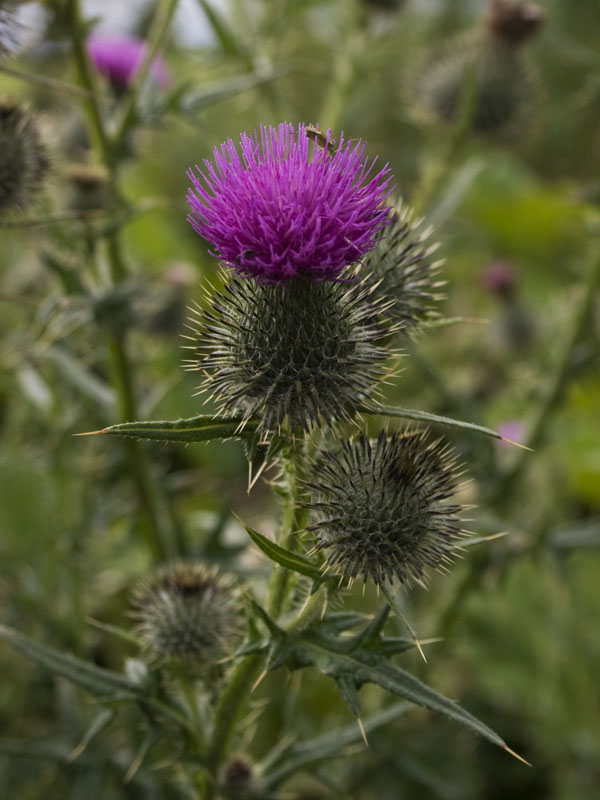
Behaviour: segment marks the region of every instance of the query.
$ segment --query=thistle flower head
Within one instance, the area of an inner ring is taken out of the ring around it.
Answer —
[[[13,210],[22,211],[27,207],[41,188],[49,166],[45,148],[41,140],[35,119],[17,105],[9,102],[0,102],[0,214]]]
[[[147,48],[143,41],[135,37],[119,35],[96,35],[89,38],[86,44],[88,55],[97,71],[107,79],[116,91],[124,91],[134,79],[144,60]],[[150,67],[150,75],[158,88],[166,88],[170,81],[166,66],[162,58],[155,56]]]
[[[134,616],[139,620],[138,633],[145,647],[153,658],[165,660],[182,661],[200,666],[213,664],[233,651],[239,634],[240,616],[239,600],[231,579],[221,576],[199,564],[186,564],[182,563],[168,567],[137,588],[133,596]]]
[[[212,244],[212,254],[244,277],[253,277],[264,283],[283,283],[301,275],[315,281],[334,280],[347,265],[357,261],[374,246],[377,232],[386,223],[388,211],[384,201],[389,193],[390,172],[387,165],[378,171],[374,170],[375,160],[369,164],[365,154],[365,145],[359,140],[333,142],[329,134],[317,137],[325,141],[311,143],[310,130],[300,123],[296,131],[292,124],[282,123],[277,128],[261,126],[259,134],[241,136],[241,157],[232,139],[214,150],[214,164],[205,159],[204,169],[188,170],[192,185],[187,198],[192,212],[188,218],[196,232]]]
[[[427,243],[432,230],[423,228],[421,220],[413,221],[413,212],[408,206],[399,205],[392,213],[388,224],[380,233],[376,248],[365,257],[363,271],[369,284],[374,284],[374,296],[391,301],[385,316],[397,327],[401,334],[412,333],[425,318],[436,316],[432,305],[442,297],[439,290],[443,285],[438,276],[441,260],[433,261],[431,257],[437,249],[437,244]]]
[[[429,441],[426,433],[414,431],[390,435],[382,432],[377,440],[371,441],[362,436],[355,440],[342,442],[340,454],[324,451],[313,465],[313,476],[309,485],[311,496],[306,505],[315,511],[317,521],[308,529],[316,531],[317,549],[326,551],[326,565],[331,572],[349,579],[360,578],[380,584],[398,579],[407,585],[423,579],[426,567],[435,567],[449,561],[454,539],[461,533],[460,506],[449,499],[456,490],[459,476],[455,460],[448,447]]]
[[[211,301],[211,310],[198,312],[197,339],[191,347],[198,357],[189,361],[188,368],[209,375],[202,389],[212,392],[223,411],[258,418],[262,432],[275,431],[285,424],[293,431],[308,431],[321,422],[330,424],[351,419],[382,374],[381,363],[389,353],[376,343],[386,333],[378,315],[384,308],[382,301],[373,300],[371,290],[356,282],[317,282],[301,280],[282,286],[232,278]]]

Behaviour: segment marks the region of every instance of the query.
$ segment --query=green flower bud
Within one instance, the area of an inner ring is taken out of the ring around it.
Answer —
[[[0,102],[0,216],[7,211],[21,211],[26,209],[41,188],[49,166],[47,155],[39,134],[35,119],[16,105],[9,102]]]
[[[313,475],[309,485],[311,496],[306,506],[314,511],[317,521],[308,528],[316,533],[316,549],[325,551],[327,570],[348,579],[361,578],[365,583],[369,578],[377,584],[392,583],[395,578],[408,585],[423,581],[426,567],[435,567],[450,561],[455,539],[461,535],[460,505],[448,500],[457,489],[459,477],[455,458],[446,444],[428,441],[427,432],[412,431],[389,435],[383,432],[374,442],[361,436],[355,440],[342,442],[340,454],[323,451],[313,465]]]
[[[181,662],[201,667],[214,665],[218,661],[232,654],[239,639],[241,624],[241,613],[239,597],[230,578],[220,575],[202,565],[181,563],[167,567],[137,588],[133,594],[134,617],[139,621],[137,632],[150,656],[158,660]]]
[[[438,244],[427,244],[432,229],[423,229],[422,220],[413,221],[413,210],[401,204],[392,212],[389,224],[382,230],[376,248],[366,256],[363,268],[369,283],[374,283],[373,295],[392,302],[385,315],[397,328],[402,335],[412,333],[424,319],[436,317],[433,304],[444,297],[439,291],[445,283],[438,280],[441,260],[432,261],[431,257],[438,248]]]
[[[209,375],[201,389],[211,391],[222,411],[258,419],[262,431],[273,432],[287,425],[291,431],[307,431],[322,423],[331,424],[352,419],[383,374],[382,363],[389,353],[377,343],[386,332],[379,314],[386,309],[386,302],[373,297],[373,289],[352,280],[314,282],[298,279],[286,285],[260,284],[253,280],[232,278],[216,296],[210,299],[211,307],[206,313],[198,312],[197,342],[191,347],[198,356],[187,367]]]

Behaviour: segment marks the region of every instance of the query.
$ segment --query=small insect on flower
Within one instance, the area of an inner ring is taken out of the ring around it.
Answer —
[[[314,512],[317,521],[308,528],[316,533],[316,550],[326,552],[325,566],[328,572],[350,581],[357,578],[380,585],[398,580],[407,585],[424,581],[426,567],[441,567],[450,562],[456,539],[461,536],[460,505],[449,500],[458,488],[460,472],[449,446],[429,440],[426,432],[409,431],[390,435],[383,432],[373,441],[361,436],[352,441],[343,441],[338,455],[324,450],[313,464],[313,474],[309,483],[310,499],[304,504]]]
[[[369,163],[365,155],[365,145],[360,141],[345,141],[341,135],[332,153],[330,139],[316,128],[283,123],[276,127],[261,127],[258,133],[241,136],[241,157],[232,139],[215,149],[213,162],[205,160],[203,169],[187,170],[191,185],[187,198],[191,211],[188,219],[195,231],[212,245],[210,253],[244,278],[254,278],[262,283],[286,284],[299,277],[317,281],[335,280],[347,266],[359,261],[375,245],[377,232],[386,224],[389,210],[385,202],[390,192],[390,171],[387,164],[375,173],[376,159]],[[327,149],[310,147],[311,140],[320,145],[324,138]]]
[[[26,209],[41,189],[49,167],[49,162],[46,150],[39,133],[35,118],[18,106],[10,102],[0,102],[0,214],[9,211],[22,211]]]
[[[233,652],[239,639],[241,624],[239,595],[231,579],[201,565],[180,563],[165,568],[139,586],[133,594],[134,617],[139,621],[137,632],[150,656],[160,661],[181,661],[201,667],[213,665]]]
[[[331,156],[335,153],[337,148],[337,143],[335,139],[330,138],[330,131],[326,134],[315,126],[309,125],[306,128],[306,134],[310,140],[314,142],[321,148],[327,151]]]

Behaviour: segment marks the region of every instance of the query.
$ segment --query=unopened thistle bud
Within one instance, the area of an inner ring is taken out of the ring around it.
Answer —
[[[72,207],[79,210],[98,210],[104,208],[109,197],[110,179],[107,170],[100,165],[81,163],[71,165],[68,171],[68,175],[73,189]]]
[[[240,631],[240,612],[239,597],[231,580],[199,564],[177,564],[164,569],[139,587],[133,594],[134,615],[139,621],[137,631],[145,648],[152,657],[160,661],[184,662],[197,667],[210,666],[232,653],[238,640]]]
[[[240,415],[245,419],[256,418],[262,431],[271,432],[287,426],[291,431],[309,431],[318,423],[332,424],[352,419],[363,401],[370,396],[383,373],[382,363],[389,353],[377,343],[387,333],[378,315],[385,307],[383,301],[372,300],[372,290],[357,282],[316,282],[298,279],[288,285],[270,285],[233,277],[211,301],[208,312],[198,311],[195,344],[190,347],[198,356],[187,364],[188,369],[200,370],[208,376],[202,388],[213,395],[223,412]]]
[[[444,284],[438,279],[441,260],[432,261],[432,256],[439,245],[427,242],[432,229],[424,229],[420,220],[413,222],[413,211],[407,206],[399,205],[392,213],[388,225],[381,232],[376,248],[367,255],[364,262],[363,271],[369,284],[376,284],[373,295],[392,302],[385,315],[402,335],[413,333],[421,321],[436,316],[433,304],[443,298],[439,290]]]
[[[22,211],[26,209],[41,189],[49,164],[45,148],[39,134],[35,119],[17,105],[9,102],[0,102],[0,214],[10,211]]]
[[[326,567],[330,573],[351,580],[358,578],[365,582],[370,579],[377,584],[392,583],[395,578],[407,585],[422,581],[427,567],[436,567],[450,561],[455,539],[461,535],[460,505],[449,500],[458,488],[459,474],[455,458],[448,446],[428,439],[426,432],[414,431],[389,435],[382,432],[377,440],[371,441],[362,436],[352,441],[342,441],[340,454],[323,451],[313,465],[313,475],[309,485],[311,496],[307,507],[313,509],[318,520],[308,528],[316,532],[316,549],[326,552]]]
[[[473,33],[460,36],[448,43],[441,52],[431,56],[413,70],[409,82],[408,93],[411,104],[423,117],[455,124],[462,112],[470,114],[469,122],[472,130],[479,134],[507,138],[522,134],[531,124],[538,99],[538,82],[534,72],[520,46],[538,30],[544,19],[543,15],[534,15],[530,5],[506,0],[498,0],[491,7],[483,28]]]

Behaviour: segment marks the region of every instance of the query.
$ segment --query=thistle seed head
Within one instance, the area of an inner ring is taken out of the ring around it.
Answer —
[[[190,347],[198,354],[186,367],[205,372],[208,376],[201,389],[211,392],[223,412],[240,414],[246,419],[257,417],[262,432],[274,432],[286,425],[291,432],[308,431],[318,424],[333,424],[351,419],[382,376],[382,363],[389,353],[376,343],[387,332],[379,316],[386,304],[372,297],[372,290],[357,282],[318,282],[298,280],[288,285],[261,284],[255,281],[233,278],[228,281],[223,290],[210,300],[211,306],[207,312],[198,311],[196,343]]]
[[[381,232],[376,248],[366,256],[361,274],[366,274],[368,284],[375,284],[373,295],[393,302],[386,313],[387,318],[397,327],[401,334],[411,334],[424,319],[437,316],[432,305],[444,297],[439,291],[444,284],[438,278],[442,260],[432,261],[432,255],[437,250],[438,244],[428,244],[427,240],[431,233],[431,229],[423,229],[421,220],[413,221],[413,210],[406,206],[400,205],[392,212],[389,223]]]
[[[17,105],[6,101],[0,103],[0,214],[10,211],[24,211],[41,188],[49,166],[47,155],[39,134],[35,119]]]
[[[395,577],[407,585],[422,581],[427,567],[436,567],[450,560],[454,539],[461,535],[460,505],[449,500],[457,488],[459,476],[455,458],[448,446],[428,439],[427,432],[411,431],[389,435],[383,432],[373,441],[362,436],[352,441],[343,441],[339,455],[324,450],[313,464],[313,477],[309,484],[310,500],[305,505],[314,511],[317,521],[308,528],[316,532],[316,549],[326,551],[326,569],[347,579],[361,578],[365,583],[369,578],[377,584],[392,583]]]
[[[409,101],[417,113],[426,119],[456,124],[465,105],[466,92],[472,91],[473,106],[470,112],[470,125],[472,130],[480,135],[507,139],[521,135],[531,126],[538,100],[538,82],[525,54],[503,43],[478,34],[458,37],[447,44],[440,54],[435,54],[412,71],[408,86]]]
[[[233,652],[240,634],[240,610],[239,597],[230,578],[220,575],[202,565],[181,563],[167,567],[137,588],[133,595],[134,616],[139,622],[137,631],[146,649],[152,657],[158,660],[182,662],[199,666],[209,666]]]

